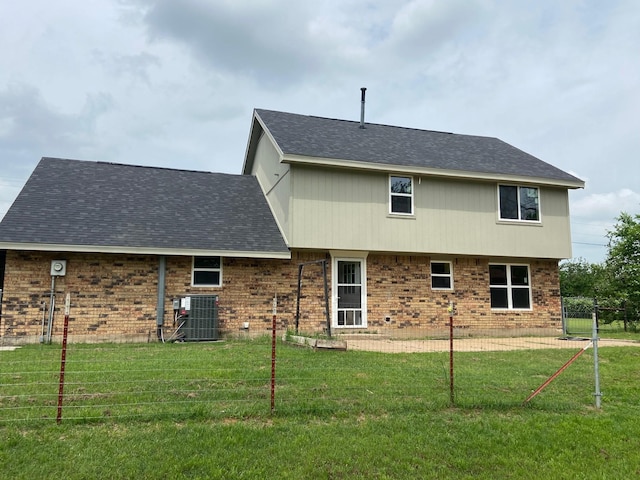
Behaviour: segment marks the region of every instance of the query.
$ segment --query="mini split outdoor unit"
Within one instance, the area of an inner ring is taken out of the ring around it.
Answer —
[[[174,300],[174,311],[176,311],[177,337],[184,341],[210,341],[219,339],[218,302],[218,295],[194,295],[187,296]]]

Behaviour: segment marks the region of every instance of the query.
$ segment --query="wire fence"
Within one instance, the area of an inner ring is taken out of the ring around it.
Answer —
[[[265,314],[265,323],[273,327],[251,335],[241,332],[231,335],[222,333],[220,324],[212,325],[214,341],[172,335],[182,322],[179,313],[166,336],[149,335],[146,341],[123,343],[64,342],[69,313],[53,330],[52,343],[40,342],[19,346],[0,341],[0,423],[14,422],[91,421],[114,421],[118,419],[242,418],[269,415],[351,415],[457,407],[511,407],[526,404],[549,409],[575,409],[593,405],[593,394],[599,395],[598,379],[594,380],[595,345],[638,346],[628,341],[602,340],[596,335],[566,336],[567,316],[554,332],[534,336],[527,327],[509,329],[509,335],[478,323],[471,313],[445,310],[446,323],[439,329],[416,330],[412,336],[339,330],[331,336],[297,332],[278,316],[278,310]],[[530,395],[565,368],[563,374],[531,400]],[[96,311],[88,324],[99,322],[103,312]]]
[[[616,299],[602,299],[586,297],[563,297],[562,302],[562,316],[563,334],[569,336],[590,336],[592,332],[592,320],[595,315],[596,330],[603,328],[608,331],[621,331],[628,332],[637,330],[636,319],[626,302]]]

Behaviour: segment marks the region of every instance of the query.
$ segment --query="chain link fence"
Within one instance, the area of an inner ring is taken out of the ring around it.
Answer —
[[[635,316],[625,301],[614,299],[602,299],[586,297],[562,297],[562,317],[563,333],[568,336],[591,336],[592,322],[595,315],[596,327],[599,332],[603,328],[610,332],[622,331],[626,332],[635,331]]]

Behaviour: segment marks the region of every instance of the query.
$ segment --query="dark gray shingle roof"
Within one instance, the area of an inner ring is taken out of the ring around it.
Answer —
[[[190,249],[215,251],[288,253],[288,249],[281,235],[259,185],[254,177],[246,176],[51,158],[43,158],[38,165],[0,224],[0,242],[17,243],[56,244],[74,246],[86,246],[181,250]]]
[[[539,178],[563,182],[582,184],[581,180],[496,138],[456,134],[367,123],[364,129],[359,128],[360,122],[333,119],[256,109],[255,113],[263,123],[285,155],[298,155],[326,159],[344,160],[382,165],[433,169],[495,175],[508,175]]]

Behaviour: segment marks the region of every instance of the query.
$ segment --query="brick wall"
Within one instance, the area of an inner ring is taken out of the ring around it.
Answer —
[[[299,263],[328,259],[328,254],[312,252],[293,252],[291,260],[279,260],[236,258],[224,258],[222,268],[223,287],[191,287],[191,257],[168,257],[167,262],[166,287],[167,299],[188,295],[211,294],[219,295],[219,316],[223,333],[230,334],[248,333],[243,327],[245,322],[249,322],[249,333],[253,334],[268,333],[271,329],[273,317],[272,309],[274,296],[277,296],[277,325],[280,330],[295,326],[298,267]],[[324,315],[324,289],[322,281],[322,268],[317,265],[308,265],[303,271],[302,292],[300,306],[301,323],[314,329],[322,329],[326,323]],[[165,307],[167,312],[171,312],[171,306],[168,302]]]
[[[367,260],[368,290],[368,328],[397,335],[413,335],[442,333],[446,330],[449,319],[447,308],[451,300],[456,303],[458,314],[454,320],[457,327],[478,333],[482,331],[504,334],[514,333],[525,334],[535,333],[548,334],[556,333],[561,326],[561,305],[557,261],[530,261],[532,293],[532,311],[493,311],[490,306],[489,277],[489,259],[464,258],[453,259],[454,291],[431,290],[430,257],[414,256],[369,255]]]
[[[53,336],[58,340],[62,334],[64,315],[64,300],[67,293],[71,294],[71,310],[69,318],[69,341],[140,341],[155,340],[156,336],[158,273],[159,257],[146,255],[97,254],[19,251],[9,251],[7,255],[2,316],[0,320],[0,334],[2,340],[23,343],[36,343],[41,339],[43,318],[48,316],[51,287],[50,264],[53,259],[67,259],[67,274],[63,277],[56,277],[55,288],[56,303]],[[224,258],[222,268],[223,287],[191,287],[192,257],[166,256],[165,304],[164,325],[168,337],[174,329],[172,299],[184,295],[219,295],[219,319],[222,334],[265,334],[271,329],[273,296],[278,296],[277,326],[280,330],[294,325],[296,305],[298,263],[325,258],[326,254],[306,253],[293,253],[293,260],[243,259]],[[305,269],[301,305],[301,317],[304,322],[315,324],[324,321],[323,291],[320,267]],[[243,327],[246,321],[249,325],[248,330]]]
[[[52,259],[67,259],[67,275],[56,279],[55,289],[57,305],[53,333],[56,340],[62,335],[64,294],[71,293],[71,308],[69,331],[71,341],[111,340],[147,341],[156,339],[156,310],[159,257],[147,255],[97,254],[9,251],[7,255],[2,314],[0,321],[0,341],[37,342],[40,338],[44,303],[48,306],[51,286],[50,265]],[[497,312],[490,309],[488,267],[488,259],[460,258],[453,260],[455,290],[451,291],[432,291],[430,287],[430,256],[370,255],[367,259],[368,331],[410,336],[435,334],[444,330],[448,321],[447,305],[452,300],[458,304],[457,326],[472,330],[514,330],[544,333],[556,332],[560,325],[560,297],[557,261],[530,261],[533,310],[524,312]],[[166,258],[165,308],[164,323],[167,336],[173,328],[172,299],[180,296],[202,294],[219,294],[219,316],[222,335],[266,335],[271,329],[273,296],[278,296],[277,325],[279,329],[292,328],[295,323],[298,263],[328,259],[328,282],[331,295],[331,264],[329,254],[322,252],[293,252],[291,260],[224,258],[222,269],[223,287],[191,287],[191,257],[170,256]],[[307,265],[304,269],[300,310],[300,331],[305,332],[321,332],[326,326],[322,270],[320,265]]]
[[[157,292],[157,258],[152,256],[9,251],[7,254],[2,318],[0,322],[0,332],[4,338],[16,337],[26,342],[38,342],[42,334],[43,316],[48,317],[52,280],[50,273],[50,262],[55,259],[67,259],[67,275],[55,278],[55,310],[53,334],[60,337],[63,328],[65,295],[70,293],[71,307],[69,319],[69,331],[70,339],[88,336],[105,340],[125,338],[143,339],[148,337],[151,326],[155,325],[155,308]]]

